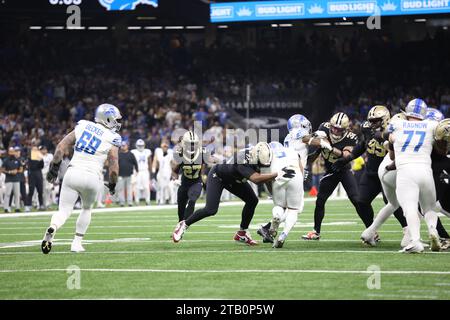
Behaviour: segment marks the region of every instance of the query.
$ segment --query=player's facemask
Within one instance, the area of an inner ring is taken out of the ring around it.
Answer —
[[[346,129],[342,128],[339,128],[334,126],[330,126],[330,134],[331,138],[335,141],[338,141],[343,138],[343,137],[345,133]]]
[[[375,118],[377,119],[370,119],[369,122],[371,126],[371,129],[375,130],[382,129],[383,121],[383,119],[379,118]]]

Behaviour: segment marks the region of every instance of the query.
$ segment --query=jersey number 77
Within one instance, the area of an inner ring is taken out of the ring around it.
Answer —
[[[414,148],[414,152],[418,152],[421,147],[423,144],[426,134],[426,132],[424,131],[419,131],[407,130],[402,132],[407,135],[406,141],[405,142],[402,147],[401,152],[405,152],[406,148],[407,149],[411,142],[414,136],[419,136],[419,140],[417,144],[416,144]]]

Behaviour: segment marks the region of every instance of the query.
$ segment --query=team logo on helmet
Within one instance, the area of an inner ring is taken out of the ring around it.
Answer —
[[[341,141],[345,136],[345,134],[349,127],[350,121],[348,117],[345,113],[340,112],[333,115],[333,116],[330,120],[330,136],[334,143]]]

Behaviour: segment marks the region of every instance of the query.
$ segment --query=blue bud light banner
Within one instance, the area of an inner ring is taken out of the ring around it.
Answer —
[[[214,3],[210,5],[210,14],[211,22],[218,23],[241,21],[282,20],[317,19],[324,18],[361,17],[376,15],[385,16],[423,14],[435,14],[450,13],[450,0],[375,0],[345,1],[335,0],[331,1],[317,0],[305,0],[301,1],[267,1]]]

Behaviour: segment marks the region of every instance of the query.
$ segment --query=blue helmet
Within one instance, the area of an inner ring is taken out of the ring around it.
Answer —
[[[408,117],[412,117],[423,120],[426,118],[427,110],[428,108],[425,102],[421,99],[412,99],[407,105],[405,109],[405,115]]]
[[[427,111],[426,115],[426,119],[427,119],[435,121],[440,121],[444,119],[445,118],[442,112],[435,108],[428,108]]]
[[[294,129],[299,128],[303,129],[308,132],[309,135],[312,131],[312,126],[309,120],[304,116],[300,114],[295,114],[289,118],[287,125],[289,132],[293,130]]]

